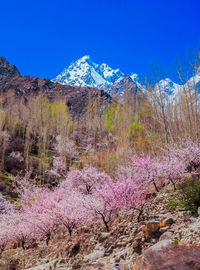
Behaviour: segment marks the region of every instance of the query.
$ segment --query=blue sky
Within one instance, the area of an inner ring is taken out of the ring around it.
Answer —
[[[86,54],[90,55],[93,61],[97,63],[105,62],[114,68],[119,68],[125,73],[137,73],[141,76],[148,74],[157,66],[163,71],[161,77],[167,75],[173,78],[176,70],[175,63],[185,58],[200,47],[200,21],[199,16],[200,0],[101,0],[56,0],[29,0],[23,1],[17,0],[1,1],[0,6],[1,10],[0,23],[0,54],[6,57],[11,63],[16,65],[22,74],[49,78],[53,78],[74,60],[79,58]]]

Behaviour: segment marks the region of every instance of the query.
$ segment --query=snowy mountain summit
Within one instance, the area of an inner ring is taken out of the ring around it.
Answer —
[[[126,89],[130,89],[134,88],[140,90],[145,91],[145,86],[141,83],[139,78],[137,74],[133,73],[129,75],[123,73],[118,69],[113,69],[105,63],[99,64],[94,63],[91,59],[90,56],[86,55],[74,62],[73,62],[66,68],[57,76],[51,81],[57,82],[64,85],[68,85],[82,87],[90,87],[95,88],[102,89],[106,91],[112,95],[113,93],[123,94]],[[195,75],[191,78],[183,85],[175,83],[169,78],[164,79],[156,83],[153,87],[158,96],[162,96],[170,100],[174,99],[181,91],[191,89],[196,89],[200,95],[200,66]]]
[[[155,88],[156,91],[161,93],[163,95],[173,96],[178,94],[182,86],[173,82],[170,78],[165,78],[167,79],[164,79],[160,81],[156,84],[154,88]]]
[[[69,67],[64,69],[56,78],[51,81],[56,82],[58,82],[62,84],[66,84],[74,86],[88,87],[92,87],[107,90],[109,93],[109,90],[112,84],[118,79],[124,76],[124,74],[118,69],[113,69],[106,64],[104,63],[100,65],[95,63],[91,60],[90,56],[87,55],[83,57],[76,61],[71,63]]]

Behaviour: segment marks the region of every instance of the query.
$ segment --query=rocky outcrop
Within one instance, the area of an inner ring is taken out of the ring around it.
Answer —
[[[76,118],[83,114],[89,98],[94,101],[98,96],[101,111],[102,110],[111,103],[111,96],[107,93],[105,91],[94,88],[84,87],[75,87],[67,85],[62,85],[58,83],[53,82],[48,79],[44,79],[33,77],[25,76],[21,75],[17,68],[9,63],[4,57],[0,57],[0,90],[3,95],[4,106],[10,107],[12,98],[16,103],[17,99],[23,98],[26,102],[28,96],[33,95],[43,94],[51,101],[60,100],[64,100],[68,106],[71,114]]]
[[[0,80],[3,81],[5,79],[10,77],[10,78],[15,76],[19,76],[20,74],[20,73],[16,67],[16,66],[10,64],[4,57],[0,57]]]
[[[180,246],[174,243],[170,240],[162,240],[157,243],[153,246],[147,249],[140,257],[136,259],[136,262],[132,265],[132,269],[137,270],[173,270],[171,269],[178,270],[199,270],[200,264],[200,248],[197,246]]]
[[[110,91],[111,95],[115,95],[116,94],[121,95],[126,92],[127,92],[133,95],[136,95],[138,89],[135,83],[129,75],[127,75],[123,77],[116,80],[112,86]]]

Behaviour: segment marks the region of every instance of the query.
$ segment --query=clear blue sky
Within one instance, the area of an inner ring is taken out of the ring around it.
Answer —
[[[0,5],[1,12],[0,19],[0,54],[6,57],[10,62],[18,67],[21,73],[27,75],[52,78],[73,61],[88,53],[96,63],[105,62],[114,68],[119,68],[125,73],[137,73],[142,76],[150,71],[154,62],[172,77],[175,70],[174,62],[178,59],[186,59],[188,52],[199,49],[200,41],[200,0],[73,0],[54,0],[1,0]]]

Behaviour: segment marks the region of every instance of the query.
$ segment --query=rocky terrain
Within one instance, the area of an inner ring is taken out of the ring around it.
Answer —
[[[171,269],[180,270],[198,270],[200,266],[200,258],[199,260],[200,248],[198,246],[200,242],[199,234],[200,224],[200,217],[192,217],[190,213],[182,210],[174,211],[166,206],[168,202],[168,192],[166,191],[158,195],[157,197],[147,204],[140,223],[135,220],[134,212],[131,211],[125,214],[122,212],[118,214],[112,224],[111,231],[106,233],[101,223],[96,222],[90,225],[84,226],[75,231],[71,238],[66,233],[63,229],[55,232],[48,246],[42,241],[30,245],[24,250],[13,243],[8,244],[2,255],[0,262],[1,269],[54,270],[70,269],[97,270],[104,269],[106,270],[113,269],[113,264],[118,263],[123,270],[148,270],[146,269],[159,270]]]
[[[136,95],[140,88],[137,89],[137,85],[135,83],[129,75],[127,75],[115,81],[111,87],[110,91],[111,95],[119,94],[123,94],[126,91],[130,92],[131,94]]]

